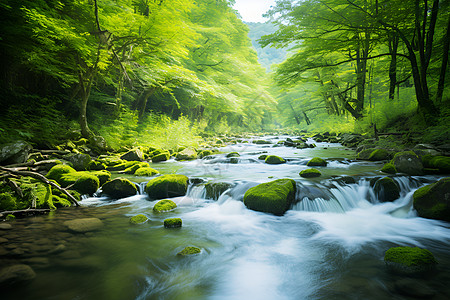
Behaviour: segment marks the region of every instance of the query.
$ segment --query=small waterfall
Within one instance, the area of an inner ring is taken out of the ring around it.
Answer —
[[[293,206],[293,210],[302,211],[324,212],[328,212],[343,213],[345,212],[343,208],[338,201],[334,199],[326,200],[322,198],[316,198],[312,200],[308,199],[310,198],[305,197],[299,202]]]
[[[204,184],[200,184],[202,185],[189,185],[186,195],[194,199],[206,199],[206,189]]]

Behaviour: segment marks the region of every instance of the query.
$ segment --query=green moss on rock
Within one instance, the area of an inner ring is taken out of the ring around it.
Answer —
[[[148,219],[145,215],[141,214],[139,214],[130,218],[130,223],[134,225],[142,224],[148,221]]]
[[[416,274],[431,270],[435,268],[437,262],[433,255],[429,250],[416,247],[394,247],[386,251],[385,255],[384,260],[389,269],[395,272],[403,274]]]
[[[285,159],[282,158],[278,156],[272,155],[268,155],[265,159],[265,163],[270,164],[281,164],[286,163]]]
[[[164,227],[167,228],[178,228],[182,227],[182,219],[178,218],[172,218],[164,220]]]
[[[103,163],[99,161],[95,161],[93,160],[89,162],[88,167],[87,169],[93,171],[106,170],[106,165]]]
[[[412,151],[407,151],[403,152],[397,152],[391,162],[393,163],[397,171],[397,172],[404,173],[410,175],[423,175],[423,165],[421,159]]]
[[[301,177],[308,178],[319,177],[321,176],[321,172],[319,170],[312,168],[311,169],[307,169],[300,172],[299,174]]]
[[[134,166],[134,165],[138,165],[142,162],[138,161],[126,161],[124,160],[120,163],[112,166],[108,166],[107,169],[107,170],[112,171],[124,171]]]
[[[180,256],[187,256],[201,253],[201,249],[196,247],[194,247],[190,246],[192,247],[187,247],[185,248],[176,255]]]
[[[434,156],[428,155],[421,158],[424,166],[429,169],[437,169],[439,174],[450,174],[450,157],[446,156]]]
[[[136,176],[140,176],[151,177],[156,175],[160,173],[160,172],[152,168],[148,167],[142,167],[138,169],[137,169],[134,174]]]
[[[218,199],[222,193],[223,193],[227,190],[232,187],[232,184],[224,182],[210,182],[205,185],[206,195],[206,199],[209,199],[218,200]]]
[[[383,177],[385,178],[378,179],[375,184],[374,186],[374,190],[376,197],[377,195],[378,200],[382,202],[393,201],[399,198],[400,196],[400,188],[396,182],[393,179],[389,177]]]
[[[59,180],[55,180],[63,187],[67,187],[71,184],[71,188],[83,194],[87,194],[91,195],[97,191],[99,187],[100,183],[99,178],[87,172],[73,172],[71,173],[67,173],[63,174]]]
[[[187,148],[182,151],[178,153],[177,154],[175,158],[176,160],[180,161],[193,160],[197,158],[197,153],[196,151],[192,149]]]
[[[388,160],[390,157],[390,155],[388,151],[384,149],[377,149],[373,151],[372,151],[368,158],[369,161],[377,161]]]
[[[413,196],[413,206],[417,213],[421,217],[432,219],[442,220],[450,222],[450,177],[446,177],[433,184],[425,186],[416,190]]]
[[[204,158],[205,157],[213,154],[213,151],[209,150],[204,150],[202,151],[198,154],[199,159],[200,158]]]
[[[184,196],[187,193],[188,177],[181,175],[164,175],[155,178],[149,181],[146,186],[145,190],[149,197],[153,199],[160,199],[170,197]]]
[[[101,186],[108,181],[111,180],[111,174],[109,171],[105,170],[100,170],[102,171],[93,171],[87,172],[85,173],[90,174],[96,176],[99,180],[99,182],[100,186]]]
[[[308,160],[307,166],[326,166],[327,164],[327,163],[324,159],[317,157],[312,158],[309,162]]]
[[[263,154],[259,156],[258,159],[261,160],[265,160],[266,159],[268,155],[267,154]]]
[[[398,172],[397,171],[394,165],[395,164],[393,164],[389,162],[390,163],[386,163],[381,170],[382,172],[390,174],[394,174]]]
[[[227,158],[236,157],[240,157],[240,154],[237,152],[231,152],[226,155]]]
[[[10,193],[6,192],[2,192],[4,193],[0,193],[0,211],[4,211],[15,210],[17,209],[17,205],[16,202],[17,198]]]
[[[356,159],[359,160],[369,160],[370,155],[375,151],[378,149],[372,148],[367,148],[369,149],[364,149],[357,154]]]
[[[105,183],[102,187],[102,189],[103,193],[104,193],[112,198],[117,199],[133,196],[137,194],[137,190],[136,185],[129,180],[124,178],[116,178],[112,180]]]
[[[260,184],[247,190],[244,196],[244,203],[247,208],[258,211],[263,212],[271,213],[275,215],[283,215],[289,208],[295,197],[296,185],[294,180],[290,179],[279,179],[277,180],[261,184]]]
[[[152,157],[152,162],[156,163],[159,162],[166,161],[170,159],[170,154],[167,150],[166,152],[163,152]]]
[[[77,171],[71,167],[67,165],[57,164],[59,165],[56,165],[50,169],[46,176],[48,179],[52,179],[58,182],[61,179],[62,175],[70,173],[74,173]]]
[[[144,162],[140,162],[135,164],[130,167],[129,167],[123,171],[122,172],[122,173],[129,174],[134,174],[137,169],[141,168],[150,167],[148,163]]]
[[[154,206],[153,209],[154,212],[158,213],[170,211],[176,208],[177,207],[176,203],[171,200],[167,199],[166,199],[158,201]]]

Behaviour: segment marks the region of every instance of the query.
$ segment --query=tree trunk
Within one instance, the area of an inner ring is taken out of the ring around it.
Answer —
[[[358,37],[358,45],[356,61],[356,69],[357,81],[356,85],[357,89],[357,98],[355,110],[361,116],[364,108],[365,94],[366,77],[367,69],[367,60],[369,53],[369,48],[370,44],[369,43],[370,37],[368,32],[365,32],[364,40],[362,41],[361,37]],[[360,45],[361,41],[363,43],[362,50]]]
[[[293,107],[291,103],[289,103],[290,107],[294,114],[294,117],[297,123],[297,125],[300,125],[300,121],[296,112]]]
[[[450,37],[450,15],[448,18],[447,26],[447,30],[445,35],[443,39],[443,44],[442,61],[440,74],[436,97],[436,103],[440,103],[442,100],[443,93],[445,84],[445,78],[448,62],[449,51]]]
[[[389,86],[389,100],[394,100],[395,94],[395,90],[397,82],[397,74],[396,70],[397,68],[397,52],[399,40],[398,35],[395,31],[389,38],[389,48],[391,55],[391,59],[389,67],[389,77],[390,81]]]

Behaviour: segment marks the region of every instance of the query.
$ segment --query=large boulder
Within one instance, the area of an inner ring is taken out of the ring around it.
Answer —
[[[446,156],[435,156],[427,155],[423,157],[422,156],[422,161],[425,168],[433,169],[437,170],[437,173],[446,174],[450,174],[450,157]]]
[[[323,159],[318,157],[316,157],[312,158],[309,162],[308,160],[307,166],[327,166],[327,162]]]
[[[153,211],[157,213],[166,212],[170,211],[176,208],[177,207],[176,203],[171,200],[167,199],[163,199],[165,200],[161,200],[156,203],[153,208]]]
[[[301,177],[306,178],[310,178],[319,177],[321,176],[321,172],[319,170],[312,168],[304,170],[302,170],[299,174]]]
[[[149,197],[153,199],[160,199],[170,197],[184,196],[187,193],[188,177],[181,175],[164,175],[153,179],[148,182],[146,186],[145,190]]]
[[[296,187],[295,181],[291,179],[279,179],[277,180],[261,184],[260,184],[247,190],[244,196],[244,203],[247,208],[258,211],[263,212],[271,213],[275,215],[283,215],[289,208],[295,197]]]
[[[169,160],[170,158],[170,153],[167,151],[160,153],[152,157],[152,162],[155,163]]]
[[[74,169],[78,171],[82,171],[87,170],[92,159],[88,154],[78,153],[76,154],[70,155],[65,157],[72,165]]]
[[[124,170],[119,172],[120,173],[131,174],[135,174],[136,170],[140,168],[144,168],[149,167],[149,164],[145,162],[138,162],[133,165],[129,167]]]
[[[442,220],[450,222],[450,177],[446,177],[433,184],[425,186],[415,191],[413,197],[413,207],[417,212],[419,216],[426,218],[433,219]]]
[[[136,185],[129,180],[124,178],[116,178],[112,180],[105,183],[102,187],[102,191],[107,195],[112,198],[117,199],[133,196],[137,194],[137,190]]]
[[[63,187],[71,186],[71,188],[77,191],[82,194],[87,194],[91,195],[96,192],[99,188],[100,184],[98,177],[87,172],[75,172],[63,174],[59,180],[56,181]]]
[[[193,160],[197,158],[197,153],[196,151],[192,149],[187,148],[179,152],[178,152],[175,158],[176,160],[180,161]]]
[[[421,274],[428,271],[432,271],[435,267],[437,263],[433,255],[429,250],[416,247],[395,247],[387,250],[385,254],[384,260],[388,268],[392,271],[396,273],[407,275],[416,275]]]
[[[0,164],[5,165],[15,164],[22,163],[26,162],[29,154],[29,152],[33,147],[25,141],[20,140],[11,143],[5,144],[0,146]]]
[[[142,161],[144,160],[144,156],[142,152],[139,148],[135,148],[137,149],[133,149],[124,154],[120,157],[122,160],[131,161]]]
[[[385,178],[378,179],[375,184],[374,187],[374,191],[377,198],[380,202],[391,202],[399,198],[400,196],[400,188],[399,186],[392,178],[388,177],[383,177]]]
[[[98,230],[103,227],[103,223],[100,219],[96,218],[80,218],[82,219],[77,219],[66,221],[63,223],[70,231],[78,233],[84,233]]]
[[[272,155],[268,155],[265,159],[265,163],[270,164],[281,164],[286,163],[285,159],[282,158],[278,156]]]
[[[232,187],[232,183],[220,182],[210,182],[205,185],[206,195],[206,199],[209,199],[218,200],[221,194]]]
[[[411,151],[407,151],[403,152],[397,152],[391,162],[393,163],[397,171],[397,172],[404,173],[410,175],[423,175],[423,167],[421,159],[413,152]]]
[[[106,152],[108,147],[107,146],[106,140],[101,136],[91,136],[88,141],[89,145],[89,147],[97,153],[100,154]]]

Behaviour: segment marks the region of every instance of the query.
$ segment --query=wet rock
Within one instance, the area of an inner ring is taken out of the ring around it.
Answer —
[[[319,170],[312,168],[304,170],[302,170],[299,174],[301,177],[306,178],[310,178],[319,177],[321,176],[321,172]]]
[[[324,159],[317,157],[312,158],[309,162],[308,160],[307,166],[326,166],[327,164],[327,163]]]
[[[83,233],[97,230],[103,227],[103,223],[100,219],[96,218],[81,218],[83,219],[78,219],[66,221],[63,224],[68,227],[69,230],[75,232],[79,233]]]
[[[177,154],[175,159],[178,161],[180,161],[193,160],[197,158],[197,153],[196,151],[192,149],[187,148],[182,151],[178,153]]]
[[[221,194],[232,187],[232,183],[220,182],[210,182],[205,185],[206,195],[206,199],[209,199],[218,200]]]
[[[178,228],[182,227],[182,220],[179,218],[171,218],[169,219],[165,219],[164,222],[164,227],[167,228]]]
[[[198,158],[203,158],[205,157],[213,154],[213,151],[209,150],[202,150],[202,151],[198,153]]]
[[[160,172],[152,168],[148,167],[140,167],[135,171],[134,175],[137,176],[151,177],[156,175],[160,173]]]
[[[149,197],[153,199],[160,199],[170,197],[184,196],[187,191],[188,177],[181,175],[164,175],[153,179],[148,182],[146,186],[145,190]]]
[[[295,197],[296,185],[294,180],[290,179],[279,179],[277,180],[261,184],[260,184],[247,190],[244,196],[244,203],[247,208],[258,211],[270,213],[277,215],[283,215],[289,208]]]
[[[32,148],[32,146],[26,142],[21,140],[19,140],[14,142],[6,144],[0,146],[0,164],[4,165],[17,164],[26,162],[30,151]]]
[[[154,163],[159,162],[166,161],[170,159],[170,154],[167,150],[167,152],[164,152],[156,155],[152,157],[152,162]]]
[[[176,255],[178,256],[187,256],[201,253],[201,249],[196,247],[187,247],[185,248]]]
[[[270,164],[281,164],[286,163],[285,159],[282,158],[278,156],[272,155],[268,155],[265,159],[265,163]]]
[[[84,171],[88,169],[89,164],[92,160],[90,156],[88,154],[78,153],[79,154],[75,154],[64,157],[70,162],[75,170],[80,171]]]
[[[385,178],[378,179],[375,184],[374,187],[374,191],[377,198],[380,202],[391,202],[399,198],[400,196],[400,188],[398,185],[392,178],[388,177],[383,177]]]
[[[393,174],[397,173],[397,171],[394,165],[395,164],[388,162],[390,163],[386,163],[382,168],[381,171],[388,174]]]
[[[137,190],[136,185],[129,180],[124,178],[116,178],[112,180],[107,182],[102,186],[102,190],[105,194],[114,199],[118,199],[133,196],[137,194]]]
[[[17,282],[28,281],[33,279],[37,276],[33,270],[30,266],[22,264],[17,264],[11,266],[5,267],[0,270],[0,286],[3,285],[9,285]]]
[[[442,174],[450,174],[450,157],[446,156],[435,156],[427,155],[423,157],[422,156],[422,161],[425,168],[434,169],[438,170],[437,173]]]
[[[10,224],[0,224],[0,230],[8,230],[12,229],[12,225]]]
[[[105,139],[101,136],[91,136],[88,141],[89,142],[89,146],[97,153],[100,154],[106,152],[107,148],[107,144]]]
[[[399,274],[410,275],[419,275],[431,271],[435,269],[437,263],[433,255],[429,250],[416,247],[394,247],[386,251],[384,258],[385,263],[389,270]]]
[[[395,288],[397,292],[403,295],[408,296],[415,298],[419,298],[430,299],[436,295],[436,291],[418,279],[406,278],[395,281]]]
[[[227,158],[236,157],[240,157],[240,154],[237,152],[231,152],[226,155]]]
[[[415,191],[413,197],[413,208],[417,211],[418,215],[425,218],[441,220],[450,221],[450,177],[446,177],[433,184],[425,186]]]
[[[263,154],[259,156],[258,159],[259,160],[265,160],[266,159],[268,155],[264,154]]]
[[[63,252],[66,251],[67,247],[63,244],[60,244],[58,245],[49,252],[51,254],[58,254]]]
[[[141,214],[139,214],[130,218],[130,223],[134,225],[142,224],[147,222],[148,220],[148,219],[145,215]]]
[[[265,140],[254,140],[253,143],[256,144],[261,145],[268,144],[272,144],[272,142]]]
[[[423,167],[421,159],[413,152],[411,151],[407,151],[403,152],[397,152],[391,162],[393,163],[395,167],[398,172],[403,173],[410,175],[423,175]]]
[[[128,161],[143,161],[144,159],[144,157],[142,151],[138,148],[137,148],[129,151],[121,156],[120,159]]]
[[[153,208],[153,211],[157,213],[166,212],[170,211],[176,208],[178,206],[173,201],[166,199],[165,200],[161,200],[156,203]]]

